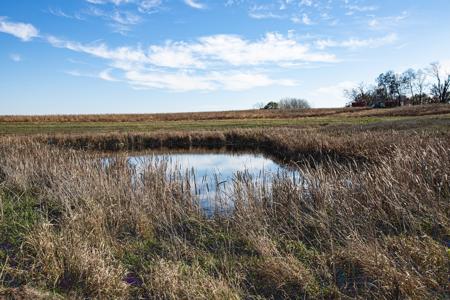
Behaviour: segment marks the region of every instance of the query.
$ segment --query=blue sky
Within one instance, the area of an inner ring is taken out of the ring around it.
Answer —
[[[363,81],[370,82],[380,73],[391,69],[400,73],[410,67],[422,68],[435,61],[439,61],[450,70],[450,0],[269,0],[265,1],[245,0],[42,0],[1,0],[0,5],[0,114],[142,113],[241,109],[251,108],[256,103],[288,97],[307,98],[314,107],[333,107],[345,105],[343,90]]]

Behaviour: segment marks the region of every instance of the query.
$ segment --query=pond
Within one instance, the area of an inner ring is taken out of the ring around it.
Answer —
[[[223,152],[156,152],[135,154],[128,157],[128,163],[135,168],[138,174],[142,171],[149,162],[162,162],[167,164],[168,176],[172,174],[179,174],[179,176],[188,181],[192,193],[197,199],[201,207],[208,215],[221,210],[228,210],[233,208],[233,203],[230,202],[233,186],[237,181],[247,180],[260,187],[269,187],[274,177],[288,176],[295,181],[300,179],[299,173],[296,169],[281,163],[279,163],[261,154],[249,153]]]

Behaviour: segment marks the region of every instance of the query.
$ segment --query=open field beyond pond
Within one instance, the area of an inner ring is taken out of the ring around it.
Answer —
[[[351,127],[409,129],[440,128],[446,130],[450,122],[450,107],[446,105],[411,106],[389,109],[348,108],[332,109],[280,110],[257,110],[226,112],[182,113],[172,114],[100,115],[24,116],[0,116],[0,134],[54,134],[75,133],[79,134],[92,133],[133,132],[170,131],[219,130],[268,127],[316,127],[329,128],[346,126]]]

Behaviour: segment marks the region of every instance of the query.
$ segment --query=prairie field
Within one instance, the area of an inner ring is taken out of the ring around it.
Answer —
[[[273,110],[181,114],[139,115],[0,117],[0,298],[23,299],[60,299],[64,298],[133,299],[447,299],[450,294],[448,279],[450,259],[450,105],[429,105],[388,109],[316,109],[291,111]],[[235,174],[230,193],[217,195],[216,201],[231,202],[235,205],[231,213],[206,215],[184,177],[173,174],[164,162],[148,164],[137,181],[136,172],[127,162],[126,153],[163,148],[175,151],[223,149],[257,152],[298,169],[301,174],[300,181],[281,173],[264,183],[244,174]],[[99,158],[99,153],[107,153],[112,162],[106,166]]]
[[[450,106],[443,104],[435,104],[419,106],[408,106],[389,109],[347,108],[283,110],[257,110],[214,112],[180,113],[168,114],[98,115],[4,116],[0,116],[0,135],[57,134],[117,133],[167,131],[222,130],[249,128],[296,127],[321,128],[327,130],[337,127],[371,128],[410,129],[422,130],[430,127],[447,130],[450,120]]]

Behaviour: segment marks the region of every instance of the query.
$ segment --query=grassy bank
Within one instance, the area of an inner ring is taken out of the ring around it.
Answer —
[[[411,144],[420,144],[425,145],[434,137],[427,132],[421,133],[389,130],[377,131],[357,131],[340,130],[325,132],[314,129],[271,128],[269,129],[241,129],[218,131],[183,131],[140,133],[129,133],[66,135],[46,135],[34,136],[30,139],[38,142],[63,148],[102,151],[137,151],[162,148],[171,149],[186,149],[195,148],[241,150],[263,153],[280,161],[303,163],[308,162],[312,163],[330,160],[341,163],[357,161],[361,162],[376,161],[376,157],[384,155],[390,156],[393,148]],[[23,138],[10,138],[10,144]],[[440,139],[448,141],[449,135],[443,135]]]
[[[338,298],[448,298],[450,166],[449,138],[401,131],[337,131],[325,133],[315,130],[272,129],[268,130],[251,129],[220,132],[185,132],[141,134],[71,135],[51,136],[51,146],[47,135],[32,138],[2,137],[0,154],[0,294],[8,297],[59,298],[63,297],[189,299]],[[165,164],[148,166],[142,179],[134,182],[132,169],[120,158],[106,169],[90,152],[71,149],[112,150],[167,146],[175,148],[197,146],[220,147],[224,145],[248,146],[293,160],[314,156],[315,165],[301,164],[304,182],[294,184],[290,178],[277,177],[269,184],[261,185],[244,176],[236,178],[231,194],[219,195],[221,200],[234,202],[237,208],[229,218],[217,215],[207,219],[183,179],[167,180]]]

